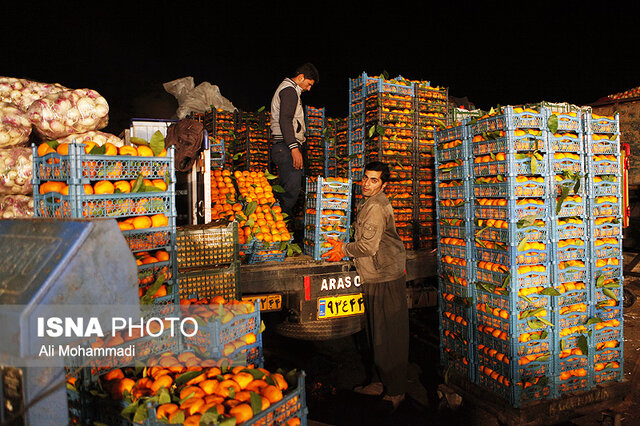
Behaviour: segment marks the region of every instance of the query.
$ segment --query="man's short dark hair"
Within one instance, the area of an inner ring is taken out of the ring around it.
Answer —
[[[389,168],[387,164],[379,161],[373,161],[365,165],[364,172],[368,171],[380,171],[381,174],[380,178],[383,184],[390,180],[390,172]]]
[[[297,68],[295,72],[295,76],[294,77],[302,73],[306,79],[314,80],[315,84],[319,82],[319,74],[317,68],[311,63],[305,63]]]

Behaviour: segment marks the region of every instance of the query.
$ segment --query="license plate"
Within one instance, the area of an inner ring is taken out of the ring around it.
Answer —
[[[256,299],[260,301],[260,311],[263,312],[272,311],[276,311],[281,310],[282,306],[282,296],[279,294],[271,294],[269,295],[264,295],[248,296],[242,297],[242,300],[246,300],[255,303]]]
[[[320,319],[333,318],[360,314],[364,313],[364,308],[363,293],[358,293],[360,294],[335,296],[320,298],[318,300],[318,311],[317,318]]]

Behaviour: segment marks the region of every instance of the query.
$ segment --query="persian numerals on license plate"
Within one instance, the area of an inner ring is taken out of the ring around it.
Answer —
[[[317,318],[320,319],[333,318],[360,314],[364,313],[364,306],[363,293],[351,295],[343,295],[319,298],[318,301],[318,311]]]

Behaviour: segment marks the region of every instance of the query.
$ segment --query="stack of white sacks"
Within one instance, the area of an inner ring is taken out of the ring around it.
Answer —
[[[48,141],[69,142],[75,139],[78,143],[92,141],[99,145],[110,142],[119,147],[124,143],[116,136],[98,131],[108,124],[108,102],[97,92],[90,89],[70,89],[59,84],[47,84],[20,78],[0,77],[0,218],[29,217],[33,216],[32,171],[32,154],[30,143],[39,143]]]

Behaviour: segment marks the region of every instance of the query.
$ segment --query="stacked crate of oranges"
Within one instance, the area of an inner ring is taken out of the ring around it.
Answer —
[[[473,250],[471,228],[471,216],[470,201],[471,191],[468,131],[466,127],[458,126],[438,132],[435,136],[437,147],[435,154],[436,205],[438,218],[437,231],[439,289],[440,357],[442,365],[458,371],[471,381],[475,378],[474,326],[475,322],[473,301],[473,264],[472,260]]]
[[[592,299],[591,309],[595,324],[591,325],[592,349],[590,355],[593,366],[591,377],[591,386],[614,380],[621,381],[623,374],[623,326],[622,303],[623,298],[622,217],[622,172],[620,146],[619,116],[608,117],[584,113],[585,132],[584,136],[587,161],[587,216],[589,243],[589,288]]]
[[[110,218],[116,220],[138,264],[141,303],[161,306],[177,304],[178,297],[177,270],[174,248],[176,240],[175,180],[173,161],[173,150],[164,150],[164,138],[158,130],[149,143],[142,140],[138,146],[126,145],[118,148],[108,142],[100,146],[90,141],[81,144],[71,143],[45,142],[33,148],[34,176],[34,189],[36,216],[56,218]]]
[[[325,123],[325,108],[317,108],[310,106],[305,106],[306,138],[305,144],[306,154],[305,174],[309,176],[318,176],[324,173],[325,160],[326,156],[324,143]]]

